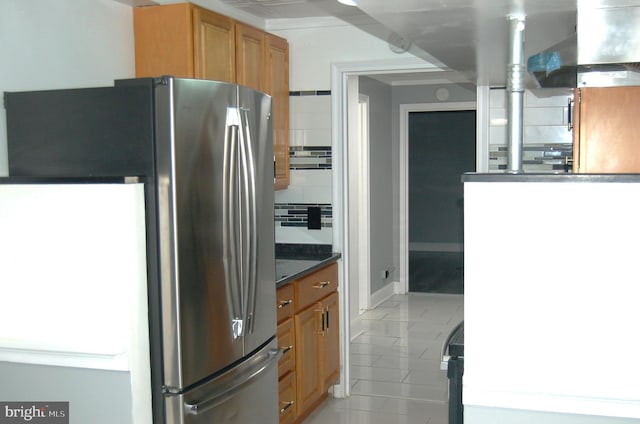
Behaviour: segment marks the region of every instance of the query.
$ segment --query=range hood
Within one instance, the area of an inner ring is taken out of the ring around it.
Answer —
[[[631,7],[579,8],[577,15],[577,34],[529,58],[527,62],[527,69],[540,87],[578,87],[603,86],[640,85],[640,5]]]

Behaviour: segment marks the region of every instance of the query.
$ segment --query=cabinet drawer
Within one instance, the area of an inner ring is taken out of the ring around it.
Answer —
[[[277,329],[277,339],[278,347],[283,350],[283,354],[279,361],[278,367],[279,367],[278,375],[281,377],[290,371],[294,371],[295,365],[295,339],[294,320],[292,318],[279,323]]]
[[[297,310],[303,309],[315,302],[325,297],[337,289],[338,283],[338,273],[337,264],[333,263],[300,279],[295,282],[295,301]]]
[[[294,288],[292,284],[288,284],[277,289],[277,322],[279,323],[293,316],[295,310],[294,297]]]
[[[291,372],[279,380],[279,399],[280,417],[279,424],[285,424],[292,423],[296,420],[297,416],[296,393],[296,376],[295,372]]]

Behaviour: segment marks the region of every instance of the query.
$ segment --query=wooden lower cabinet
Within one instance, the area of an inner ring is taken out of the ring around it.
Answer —
[[[278,332],[278,342],[281,349],[287,350],[279,362],[281,417],[280,423],[301,422],[328,397],[328,389],[339,380],[340,368],[339,343],[339,298],[337,290],[337,264],[330,265],[278,289],[278,305],[287,304],[282,309],[292,306],[294,313],[292,318],[288,315],[279,315]],[[295,404],[288,407],[286,411],[282,409],[291,400],[284,400],[294,393]],[[291,375],[295,375],[295,384],[293,388],[289,386]],[[295,292],[294,300],[289,302],[292,288]],[[295,421],[291,421],[291,409],[295,410]]]

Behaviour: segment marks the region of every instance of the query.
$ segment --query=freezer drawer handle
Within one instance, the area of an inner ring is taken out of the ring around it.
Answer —
[[[211,398],[195,403],[185,403],[185,408],[187,413],[193,415],[198,415],[218,406],[227,401],[249,384],[257,377],[261,374],[268,368],[278,361],[282,355],[282,349],[271,349],[267,354],[265,359],[261,366],[247,375],[244,379],[225,391]]]
[[[284,407],[280,409],[280,414],[283,414],[294,405],[294,401],[287,401],[289,402],[285,402],[284,401],[285,405]]]

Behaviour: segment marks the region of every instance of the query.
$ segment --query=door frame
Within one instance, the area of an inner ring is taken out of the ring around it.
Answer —
[[[338,217],[333,223],[333,245],[335,250],[342,253],[342,264],[339,268],[339,284],[340,330],[340,345],[341,373],[339,383],[332,388],[335,397],[346,397],[350,395],[350,356],[349,358],[351,336],[350,295],[350,271],[352,267],[357,270],[360,266],[358,257],[349,252],[349,235],[354,217],[350,214],[349,201],[350,197],[349,176],[349,128],[347,116],[349,96],[348,89],[348,78],[355,76],[388,73],[402,73],[422,71],[439,71],[436,66],[418,58],[404,58],[390,61],[386,60],[380,61],[335,63],[331,64],[332,147],[334,158],[332,179],[333,190],[332,199],[334,216]],[[370,284],[367,284],[368,291],[370,293]]]
[[[358,260],[359,264],[358,299],[358,313],[362,313],[362,311],[369,308],[371,304],[370,287],[370,197],[370,176],[369,171],[370,167],[369,140],[369,119],[370,101],[369,96],[358,93],[358,131],[358,147],[359,151],[358,164],[359,187],[358,194],[358,215],[360,218],[358,232],[359,238],[359,256]]]
[[[399,278],[400,286],[399,291],[402,293],[409,293],[409,196],[408,192],[409,188],[409,169],[408,165],[409,151],[409,113],[414,112],[464,111],[472,110],[476,112],[476,122],[477,120],[477,102],[452,102],[448,103],[400,104],[400,116],[399,161],[400,165],[399,194],[399,213],[400,217],[399,238]],[[476,158],[478,155],[477,146],[476,148]]]

